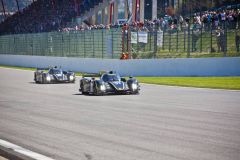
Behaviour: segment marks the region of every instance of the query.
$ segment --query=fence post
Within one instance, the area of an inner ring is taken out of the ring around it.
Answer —
[[[77,52],[76,50],[77,54],[76,56],[79,57],[80,56],[79,51],[79,43],[80,45],[79,41],[80,37],[79,34],[81,34],[81,31],[78,31],[77,34]],[[82,42],[81,41],[81,43],[82,43]]]
[[[186,29],[184,29],[184,53],[186,50]]]
[[[25,32],[24,37],[24,51],[26,55],[28,55],[27,48],[28,48],[27,45],[27,37],[26,39],[27,34]],[[10,45],[9,44],[9,46],[10,46]],[[9,52],[9,51],[8,50],[8,52]]]
[[[165,42],[164,43],[165,36],[164,32],[165,34],[165,30],[163,30],[163,39],[162,46],[162,50],[164,50],[164,46]]]
[[[113,35],[113,30],[111,30],[112,42],[112,60],[114,56],[114,46],[113,48],[114,44]]]
[[[103,60],[104,48],[104,32],[103,34],[104,30],[103,28],[102,30],[102,58]]]
[[[95,58],[95,49],[94,36],[94,30],[91,30],[92,34],[92,39],[93,47],[92,45],[93,53],[93,58]]]
[[[44,54],[42,47],[43,49],[42,45],[43,47],[42,38],[42,37],[40,33],[38,33],[36,38],[38,47],[38,55],[42,55],[45,56],[45,52]]]
[[[47,53],[49,57],[51,54],[51,45],[49,45],[49,32],[46,32],[46,44],[47,42],[46,46],[48,53]],[[51,37],[51,36],[50,35],[50,37]],[[51,38],[50,39],[51,41]],[[52,44],[52,43],[51,42],[51,44]]]
[[[169,53],[171,50],[171,34],[169,30],[168,34],[169,32]]]
[[[71,35],[71,31],[69,31],[68,34],[68,56],[66,57],[70,56],[70,43]]]
[[[188,43],[187,54],[187,58],[191,57],[190,56],[190,23],[188,23]]]
[[[239,40],[240,36],[239,38],[238,28],[236,28],[235,31],[235,42],[236,52],[236,56],[239,56],[239,44],[240,38]],[[239,22],[238,23],[239,25]]]
[[[14,44],[13,45],[14,49],[14,53],[16,53],[16,36],[14,34]]]
[[[151,31],[149,35],[148,33],[148,39],[149,41],[147,42],[150,42],[149,48],[150,52],[152,48],[152,33]],[[145,49],[144,47],[144,51],[145,53]]]
[[[193,38],[194,34],[193,36],[194,32],[192,28],[191,35],[191,41],[192,39],[191,44],[191,49],[192,47],[191,52],[194,52],[194,39],[193,41],[194,37]]]
[[[210,53],[212,53],[212,26],[210,26]]]
[[[178,53],[178,49],[179,37],[179,32],[177,28],[177,39],[176,50]]]
[[[84,39],[83,37],[84,41],[83,44],[84,48],[83,46],[84,50],[84,58],[86,58],[86,51],[85,38],[86,38],[85,35],[85,31],[83,31],[83,35]]]
[[[155,29],[154,34],[155,32],[154,37],[154,58],[158,57],[157,56],[157,36],[158,32],[156,27],[155,25]]]
[[[32,55],[34,55],[33,50],[34,52],[34,43],[33,38],[34,40],[34,34],[31,34],[31,38],[32,48]],[[14,36],[14,38],[15,38],[15,37]],[[15,48],[15,45],[14,46]]]
[[[200,52],[202,52],[202,34],[203,22],[201,25],[201,31],[200,44]]]
[[[224,41],[223,39],[224,43],[223,46],[224,44],[224,57],[228,56],[227,55],[227,45],[228,47],[227,42],[227,33],[228,35],[227,31],[227,27],[225,27],[224,30]]]
[[[139,55],[139,36],[138,31],[139,31],[137,27],[137,55]]]
[[[11,53],[11,46],[12,48],[11,44],[10,37],[8,37],[8,43],[7,41],[8,45],[8,54]]]
[[[74,40],[75,38],[74,45],[74,51],[75,49],[74,53],[75,51],[74,55],[76,58],[77,54],[77,50],[78,38],[78,31],[75,31],[75,35],[74,33],[75,37]]]
[[[63,32],[61,32],[61,34],[62,41],[61,41],[62,43],[61,47],[62,45],[61,49],[62,47],[62,57],[64,57],[63,49],[64,45],[63,47],[64,39]]]
[[[131,37],[131,29],[132,28],[128,27],[127,32],[127,51],[130,58],[132,58],[132,50]]]

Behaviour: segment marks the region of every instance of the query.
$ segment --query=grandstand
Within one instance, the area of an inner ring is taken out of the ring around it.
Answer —
[[[16,12],[12,16],[8,16],[0,25],[0,33],[3,34],[29,33],[47,32],[60,30],[60,29],[68,26],[76,17],[83,16],[84,13],[88,12],[92,8],[102,2],[102,0],[96,0],[92,1],[88,0],[36,0],[38,1],[33,1],[30,5]]]
[[[0,28],[0,32],[3,33],[7,34],[26,33],[47,32],[51,31],[56,30],[61,26],[65,25],[75,14],[73,11],[74,11],[74,2],[72,1],[64,0],[60,1],[38,0],[39,1],[35,1],[21,11],[17,12],[13,15],[9,17],[3,22],[1,23]]]
[[[76,19],[80,17],[81,20],[80,23],[84,22],[87,24],[95,24],[97,20],[96,19],[96,14],[100,11],[105,13],[105,9],[108,13],[107,5],[108,6],[110,2],[113,3],[113,0],[103,0],[105,1],[99,0],[66,0],[34,0],[23,8],[17,3],[17,7],[14,8],[12,2],[18,2],[18,0],[15,1],[11,0],[6,3],[2,0],[2,7],[1,18],[2,22],[0,25],[0,34],[7,34],[30,33],[34,33],[56,31],[71,26],[71,23],[76,21]],[[106,17],[103,23],[104,24],[112,23],[113,16],[108,20],[109,19],[108,15],[103,15]],[[8,10],[14,10],[10,16]],[[114,21],[113,23],[117,21],[116,15]],[[114,9],[115,13],[118,10]]]

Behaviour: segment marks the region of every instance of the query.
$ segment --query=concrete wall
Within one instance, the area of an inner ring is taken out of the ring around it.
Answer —
[[[129,60],[107,59],[78,58],[62,57],[31,56],[15,55],[0,55],[0,65],[8,65],[28,67],[46,67],[50,65],[62,66],[63,69],[71,70],[75,71],[96,73],[102,70],[114,70],[119,72],[122,76],[126,76],[130,75],[135,76],[240,76],[240,57],[218,58],[187,58],[165,59],[137,59]]]

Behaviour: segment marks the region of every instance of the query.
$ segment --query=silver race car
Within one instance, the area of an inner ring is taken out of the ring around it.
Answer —
[[[64,71],[60,68],[55,67],[51,67],[49,68],[37,68],[37,69],[34,73],[34,81],[37,83],[74,83],[75,81],[75,73],[71,71]]]
[[[80,81],[80,87],[79,91],[83,94],[103,95],[106,94],[138,94],[140,89],[140,86],[138,82],[135,78],[131,77],[127,78],[129,79],[122,78],[115,72],[112,71],[105,73],[97,75],[93,75],[83,76],[83,77]]]

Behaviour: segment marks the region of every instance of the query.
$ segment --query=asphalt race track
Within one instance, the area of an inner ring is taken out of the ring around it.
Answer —
[[[235,91],[164,86],[146,85],[141,85],[140,95],[87,96],[82,95],[78,92],[79,86],[78,80],[75,84],[35,84],[33,81],[33,72],[0,68],[0,138],[21,146],[33,151],[58,160],[240,160],[240,91]]]

